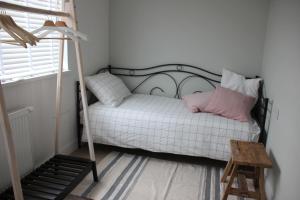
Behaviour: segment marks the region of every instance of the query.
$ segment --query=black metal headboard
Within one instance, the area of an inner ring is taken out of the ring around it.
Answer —
[[[183,91],[183,87],[186,83],[192,79],[198,79],[205,82],[207,86],[213,89],[220,83],[222,75],[207,70],[200,67],[184,64],[165,64],[152,67],[144,68],[136,68],[115,67],[109,66],[105,68],[101,68],[97,73],[108,71],[112,74],[122,77],[139,78],[139,80],[135,86],[130,90],[134,93],[135,92],[149,81],[159,76],[164,76],[170,80],[173,85],[175,89],[172,97],[181,99]],[[262,80],[259,89],[259,95],[258,100],[255,106],[252,111],[252,116],[257,122],[260,127],[261,131],[259,141],[266,145],[267,135],[265,128],[265,125],[268,107],[268,98],[263,98],[263,82]],[[80,123],[80,117],[81,105],[80,92],[79,81],[76,84],[77,104],[77,120],[78,138],[79,146],[81,143],[81,132],[82,126]],[[156,82],[155,85],[150,88],[148,92],[151,96],[156,90],[162,93],[166,92],[162,85],[157,85],[160,84]],[[97,99],[91,92],[87,91],[89,105],[98,101]],[[192,92],[204,92],[201,90],[197,89]],[[181,76],[180,78],[176,77],[179,73]],[[168,90],[171,87],[167,87]]]

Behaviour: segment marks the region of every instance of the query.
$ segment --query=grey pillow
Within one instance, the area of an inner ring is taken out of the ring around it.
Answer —
[[[115,107],[119,106],[122,102],[127,96],[131,95],[131,93],[120,78],[107,72],[103,73],[101,73],[91,76],[89,76],[85,77],[86,86],[103,104],[108,105]]]

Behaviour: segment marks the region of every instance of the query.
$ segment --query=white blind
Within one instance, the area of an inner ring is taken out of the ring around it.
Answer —
[[[27,50],[24,47],[0,43],[0,78],[2,82],[9,82],[39,76],[46,74],[54,73],[57,71],[59,63],[59,55],[60,51],[59,47],[60,41],[56,40],[41,40],[37,45],[32,47],[29,44]],[[60,19],[56,17],[13,11],[5,10],[6,14],[10,15],[19,26],[30,32],[42,26],[46,19],[55,21]],[[6,2],[27,6],[45,9],[60,11],[62,10],[62,0],[6,0]],[[0,40],[11,39],[11,38],[7,33],[0,29]],[[54,33],[48,36],[51,37],[59,37],[59,33]]]

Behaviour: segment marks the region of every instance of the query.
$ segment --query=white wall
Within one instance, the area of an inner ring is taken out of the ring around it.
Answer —
[[[85,74],[93,74],[101,67],[107,66],[109,62],[109,0],[90,0],[86,1],[80,0],[76,0],[78,20],[79,30],[83,32],[88,34],[88,41],[81,42],[82,46],[83,57],[85,64]],[[75,51],[71,51],[69,53],[71,61],[69,61],[72,66],[75,66],[76,61],[73,56],[75,55]]]
[[[168,0],[110,0],[110,64],[118,66],[126,66],[143,67],[175,62],[188,64],[212,66],[211,71],[221,72],[221,67],[228,67],[238,72],[248,75],[257,75],[260,71],[262,59],[265,30],[269,3],[269,0]]]
[[[272,117],[267,146],[274,161],[274,166],[272,170],[268,171],[267,184],[267,192],[270,199],[283,200],[281,199],[294,200],[299,199],[300,194],[299,190],[300,180],[300,175],[299,171],[300,167],[300,148],[299,144],[300,138],[300,125],[299,121],[300,105],[299,79],[300,71],[300,0],[272,0],[267,32],[266,37],[265,50],[262,73],[265,80],[267,96],[271,98],[274,102]]]
[[[34,106],[33,119],[32,144],[35,163],[38,165],[53,154],[54,148],[53,142],[54,130],[56,75],[50,77],[4,86],[4,92],[8,110],[14,110],[26,106]],[[92,73],[101,66],[107,66],[108,62],[108,24],[109,0],[89,0],[89,2],[77,0],[77,9],[79,24],[79,30],[89,35],[89,42],[82,42],[82,48],[85,73],[89,74]],[[69,60],[69,65],[71,72],[64,73],[63,95],[62,118],[60,137],[60,149],[66,152],[74,150],[77,147],[75,117],[75,80],[77,80],[75,55],[73,45],[70,45]],[[3,174],[5,172],[0,172],[0,178]]]

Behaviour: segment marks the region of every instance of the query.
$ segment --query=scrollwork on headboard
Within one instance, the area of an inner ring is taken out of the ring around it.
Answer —
[[[174,77],[167,73],[161,72],[162,73],[157,73],[151,74],[148,76],[143,80],[135,87],[131,90],[132,93],[137,92],[135,91],[139,88],[145,83],[149,80],[156,77],[156,76],[160,75],[164,75],[172,80],[175,86],[176,90],[177,91],[178,85],[176,79]],[[164,91],[160,86],[156,86],[152,88],[151,89],[149,93],[151,95],[153,94],[153,90],[154,91],[157,89],[164,93],[165,93],[165,89]],[[177,98],[177,92],[176,93],[174,96],[174,98]],[[134,75],[129,75],[132,76],[136,76]]]
[[[208,83],[212,90],[220,83],[221,75],[216,73],[211,72],[202,68],[190,65],[182,64],[166,64],[164,65],[160,65],[152,67],[144,68],[132,68],[114,67],[110,66],[107,68],[100,69],[99,72],[103,72],[103,71],[107,70],[111,73],[118,76],[137,77],[145,77],[131,90],[134,94],[136,91],[150,80],[153,80],[155,77],[162,76],[169,78],[175,87],[175,94],[172,96],[175,98],[181,98],[182,94],[183,86],[190,80],[196,78],[200,79]],[[172,86],[163,89],[161,85],[156,85],[151,88],[147,93],[152,94],[154,90],[158,90],[164,93],[168,89]],[[186,75],[180,79],[176,78],[176,74],[182,74]],[[196,90],[192,92],[203,92],[199,90]]]

